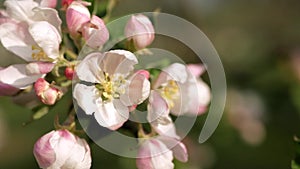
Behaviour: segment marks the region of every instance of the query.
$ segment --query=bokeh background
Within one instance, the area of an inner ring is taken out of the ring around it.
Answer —
[[[120,0],[111,15],[114,19],[128,14],[140,12],[149,12],[157,10],[179,16],[193,23],[203,31],[215,46],[223,63],[227,79],[228,91],[226,107],[222,120],[213,136],[206,143],[198,144],[197,139],[203,125],[206,115],[201,116],[188,136],[184,141],[188,148],[190,157],[188,162],[183,164],[175,161],[177,169],[289,169],[291,162],[295,155],[295,148],[293,137],[300,134],[300,41],[300,0],[254,0],[250,1],[242,0]],[[32,153],[33,146],[38,137],[53,129],[53,119],[56,113],[64,112],[68,108],[64,106],[71,96],[66,96],[54,110],[41,119],[25,126],[22,124],[30,119],[31,111],[13,103],[11,98],[5,97],[0,97],[0,169],[32,168],[38,168]],[[107,152],[96,145],[91,145],[94,169],[105,168],[131,169],[135,168],[135,159],[120,157]],[[157,47],[165,48],[175,53],[188,62],[193,63],[197,61],[188,50],[179,43],[163,43],[158,36],[153,45]],[[0,66],[5,66],[19,60],[0,46]],[[209,77],[205,74],[204,79],[209,83]],[[4,1],[0,1],[2,6]]]

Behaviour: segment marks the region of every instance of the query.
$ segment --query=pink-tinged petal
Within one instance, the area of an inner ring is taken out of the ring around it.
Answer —
[[[135,73],[137,74],[141,74],[142,75],[147,79],[151,78],[150,77],[150,73],[146,70],[139,70]]]
[[[59,16],[57,11],[55,9],[47,8],[38,7],[34,9],[34,16],[31,18],[35,21],[45,21],[47,22],[56,28],[59,33],[61,33],[61,26],[62,22]]]
[[[132,39],[136,48],[138,49],[142,49],[151,44],[154,39],[154,29],[152,24],[148,17],[145,16],[141,14],[137,14],[139,15],[134,15],[130,18],[125,27],[125,36],[129,38],[127,39]]]
[[[10,23],[5,23],[0,25],[0,39],[2,44],[6,49],[10,51],[27,61],[33,61],[32,54],[32,47],[31,45],[35,44],[35,43],[30,34],[28,31],[28,27],[29,26],[24,23],[18,23],[8,22]]]
[[[34,16],[33,15],[33,11],[31,10],[39,5],[35,2],[31,0],[22,1],[16,0],[8,0],[4,2],[4,6],[6,7],[6,10],[9,16],[17,20],[21,21],[25,21],[30,22],[30,17]]]
[[[76,74],[80,80],[93,83],[97,83],[101,82],[98,80],[103,78],[103,73],[99,66],[99,62],[102,60],[103,56],[104,55],[98,52],[96,52],[88,55],[83,59],[79,65],[75,68]]]
[[[158,138],[157,139],[163,142],[167,147],[173,151],[173,155],[174,155],[176,159],[182,162],[187,162],[188,160],[188,155],[186,147],[183,143],[179,140],[175,138],[164,136],[158,136]]]
[[[79,106],[84,110],[86,114],[90,115],[97,111],[96,103],[98,102],[101,102],[101,98],[98,97],[97,92],[98,92],[96,88],[93,86],[88,86],[81,84],[76,84],[73,91],[73,96],[76,100]]]
[[[14,87],[10,85],[3,83],[0,82],[0,96],[11,96],[16,94],[20,89]]]
[[[124,105],[129,106],[136,105],[141,103],[149,96],[150,92],[150,83],[146,77],[144,75],[136,73],[129,79],[129,84],[125,91],[125,94],[122,95],[121,94],[120,99]]]
[[[42,7],[44,7],[55,8],[57,4],[57,0],[41,0],[40,5]]]
[[[70,32],[71,36],[76,37],[83,24],[84,24],[90,21],[90,13],[87,7],[82,4],[82,3],[75,1],[74,0],[68,8],[67,7],[66,15],[66,19],[68,28]]]
[[[147,120],[151,123],[155,121],[160,121],[158,122],[162,123],[164,122],[163,118],[164,119],[168,118],[169,110],[168,104],[167,103],[164,98],[162,98],[160,94],[157,92],[153,90],[152,90],[149,97],[148,111]],[[169,121],[170,120],[166,120],[165,123],[168,123]]]
[[[83,27],[83,36],[86,41],[86,44],[91,47],[94,48],[98,48],[104,44],[106,43],[109,38],[109,33],[102,19],[94,15],[93,15],[89,23],[85,24]]]
[[[172,169],[174,168],[174,164],[172,163],[173,157],[172,151],[171,151],[167,148],[165,144],[163,144],[160,140],[156,139],[150,139],[145,141],[144,141],[141,145],[138,151],[137,159],[136,163],[138,169]]]
[[[161,73],[159,75],[156,81],[155,80],[154,88],[157,88],[168,81],[169,80],[173,80],[179,83],[185,83],[187,81],[188,75],[188,71],[187,73],[186,68],[183,64],[177,63],[173,63],[173,64],[163,69]]]
[[[125,76],[127,76],[134,68],[133,66],[138,63],[138,61],[135,55],[132,53],[128,51],[124,50],[112,50],[110,51],[105,53],[104,56],[103,60],[101,61],[100,66],[101,70],[109,74],[110,75],[117,74],[121,74]]]
[[[43,91],[42,95],[39,96],[41,101],[45,104],[50,105],[51,105],[55,104],[57,100],[61,98],[62,94],[62,90],[61,92],[59,89],[52,87],[49,88],[44,91]]]
[[[191,74],[197,78],[198,77],[204,73],[206,69],[205,69],[204,65],[200,64],[188,64],[187,67]]]
[[[104,127],[108,128],[112,130],[115,130],[122,126],[125,121],[129,118],[129,112],[128,107],[127,107],[124,105],[118,100],[113,100],[113,102],[109,102],[105,103],[104,102],[98,103],[96,103],[97,107],[97,109],[95,113],[94,114],[95,118],[99,124],[100,125]]]
[[[59,33],[55,27],[47,22],[43,21],[39,22],[36,22],[30,25],[29,30],[30,33],[35,41],[38,45],[38,46],[42,48],[46,55],[50,58],[55,60],[55,59],[59,57],[59,45],[61,42],[61,37]]]
[[[57,130],[49,140],[51,146],[55,152],[56,156],[56,160],[54,164],[52,164],[51,168],[61,168],[69,157],[73,154],[71,154],[73,148],[76,146],[77,142],[77,141],[74,135],[68,131],[66,130]]]
[[[43,92],[48,89],[50,84],[43,78],[38,78],[40,79],[37,79],[34,85],[34,89],[37,96],[42,95]]]
[[[55,64],[50,62],[32,62],[26,65],[26,70],[27,74],[31,75],[44,74],[49,73],[53,68]]]
[[[55,152],[49,141],[53,136],[55,132],[56,131],[51,131],[51,132],[43,136],[35,143],[33,152],[36,159],[38,163],[40,168],[45,168],[49,167],[55,162],[56,158]]]
[[[26,74],[26,64],[15,64],[17,65],[12,65],[4,69],[0,70],[0,82],[7,84],[20,89],[23,89],[28,86],[35,82],[38,78],[40,78],[44,76],[43,74],[35,75],[30,75]]]
[[[152,122],[151,125],[159,135],[162,135],[178,139],[180,139],[181,138],[177,135],[175,126],[170,116],[165,116],[167,117],[164,117]],[[161,119],[165,120],[162,123]]]
[[[199,100],[198,105],[199,103],[198,111],[196,110],[190,110],[190,112],[197,112],[199,116],[200,115],[206,111],[206,108],[209,103],[211,99],[211,95],[209,86],[203,81],[201,80],[197,80],[198,97],[198,102]],[[196,106],[195,108],[197,108]]]
[[[0,25],[8,22],[16,22],[16,21],[9,17],[5,10],[0,10]]]

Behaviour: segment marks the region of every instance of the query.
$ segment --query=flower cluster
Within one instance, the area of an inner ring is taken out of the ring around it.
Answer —
[[[21,58],[25,62],[15,64],[0,68],[0,95],[13,97],[28,93],[35,93],[37,100],[34,110],[42,105],[48,109],[39,109],[34,116],[35,120],[48,113],[46,110],[51,109],[72,87],[72,80],[76,79],[73,89],[73,97],[75,102],[88,116],[92,116],[100,126],[107,128],[113,131],[121,129],[125,123],[130,123],[129,116],[139,112],[135,110],[143,109],[147,111],[147,121],[150,125],[150,129],[145,129],[144,124],[135,122],[138,131],[136,135],[139,141],[139,147],[137,157],[137,168],[142,169],[174,169],[173,158],[183,162],[188,160],[187,150],[176,130],[173,120],[175,116],[198,116],[205,112],[210,101],[210,90],[207,84],[199,78],[205,70],[204,66],[199,64],[186,65],[179,63],[173,63],[155,73],[150,69],[134,69],[139,63],[139,58],[134,52],[143,50],[153,42],[155,37],[154,26],[148,17],[142,14],[132,15],[123,29],[126,40],[112,50],[102,51],[104,45],[109,41],[110,33],[104,22],[109,20],[110,13],[106,14],[105,19],[91,13],[88,7],[94,5],[85,1],[63,0],[61,4],[57,4],[56,0],[43,0],[39,1],[29,0],[7,0],[3,3],[6,8],[0,11],[0,39],[4,48]],[[91,167],[91,154],[87,142],[75,135],[79,133],[76,127],[76,116],[73,103],[71,103],[68,117],[62,125],[56,121],[56,131],[52,131],[41,137],[34,145],[34,155],[41,168],[70,168],[79,169]],[[80,60],[77,55],[84,45],[93,50]],[[66,24],[62,24],[62,20],[66,20]],[[61,20],[60,16],[66,17]]]

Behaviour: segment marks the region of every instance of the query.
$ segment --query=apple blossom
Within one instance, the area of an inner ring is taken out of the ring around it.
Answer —
[[[12,52],[27,61],[45,61],[54,62],[58,58],[59,54],[59,45],[61,41],[60,29],[61,21],[56,10],[51,8],[40,7],[39,4],[31,0],[18,1],[14,0],[8,0],[3,3],[6,7],[6,13],[10,20],[1,24],[0,27],[0,39],[3,46],[8,50]]]
[[[132,15],[126,25],[125,30],[125,35],[128,39],[129,40],[133,40],[134,45],[136,49],[142,49],[151,44],[154,39],[154,29],[152,24],[148,17],[145,16],[141,14],[137,14],[139,15]]]
[[[164,111],[169,111],[175,115],[184,115],[182,114],[191,115],[199,115],[200,106],[201,108],[207,105],[210,99],[210,93],[208,88],[206,84],[199,80],[197,81],[195,76],[191,73],[187,67],[179,63],[175,63],[163,69],[163,70],[158,77],[153,86],[154,90],[159,93],[160,96],[154,97],[158,99],[163,99],[167,104],[167,109]],[[152,107],[149,107],[151,111]],[[156,104],[150,104],[155,105]]]
[[[104,54],[97,52],[92,53],[85,57],[82,61],[76,68],[76,74],[80,80],[91,84],[86,86],[86,83],[80,83],[76,84],[73,91],[73,95],[80,107],[84,110],[86,114],[91,115],[93,114],[99,125],[106,127],[112,130],[115,130],[122,126],[124,122],[128,120],[129,112],[128,107],[142,103],[149,95],[150,88],[150,84],[145,76],[137,73],[130,75],[134,65],[138,63],[138,62],[134,54],[128,51],[122,50],[114,50],[104,53]]]
[[[57,100],[61,98],[62,94],[62,91],[57,88],[50,85],[45,79],[41,78],[40,78],[35,82],[34,87],[36,94],[43,103],[49,105],[53,105]]]
[[[80,169],[89,169],[91,166],[91,155],[89,146],[85,140],[78,137],[66,130],[59,130],[55,131],[51,131],[43,136],[35,143],[33,152],[36,159],[38,163],[40,168],[47,169],[61,169],[65,168]]]

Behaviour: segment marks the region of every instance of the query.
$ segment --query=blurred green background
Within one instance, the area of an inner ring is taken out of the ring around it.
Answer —
[[[163,12],[179,16],[191,22],[200,28],[208,37],[214,45],[219,54],[225,69],[228,87],[228,94],[226,108],[222,120],[213,136],[202,145],[197,142],[198,135],[203,125],[206,115],[200,117],[188,137],[184,139],[189,151],[190,158],[188,163],[180,163],[176,161],[176,169],[289,169],[291,161],[294,157],[295,151],[293,140],[294,135],[300,135],[300,123],[299,119],[300,105],[300,0],[254,0],[250,1],[242,0],[125,0],[120,0],[113,12],[111,17],[115,18],[132,13],[143,12],[149,12],[159,9]],[[64,105],[68,102],[68,98],[63,99],[59,104],[56,109],[41,119],[23,127],[23,123],[29,120],[31,114],[30,110],[14,104],[9,97],[0,97],[0,169],[32,168],[38,168],[32,153],[33,146],[38,137],[53,129],[53,119],[56,113],[63,113],[67,109]],[[135,168],[135,160],[116,156],[92,144],[93,168],[111,168],[130,169]],[[180,44],[173,43],[168,49],[190,62],[198,61],[188,56],[189,52],[181,48]],[[18,60],[1,47],[1,66],[5,66]]]

